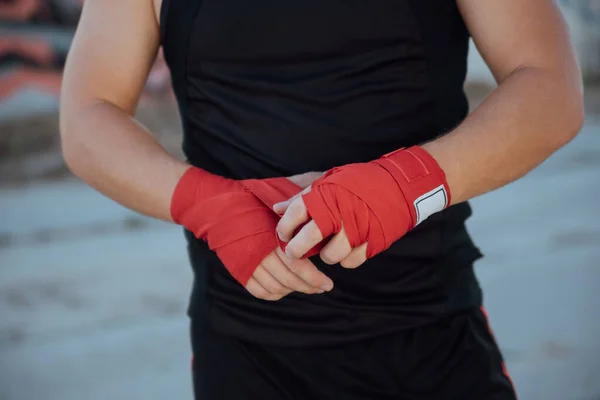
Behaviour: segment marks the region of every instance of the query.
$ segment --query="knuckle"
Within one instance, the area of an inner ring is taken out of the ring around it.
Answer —
[[[292,262],[286,264],[291,273],[298,275],[300,271],[298,264],[292,261]]]
[[[318,269],[308,260],[300,259],[295,262],[295,271],[294,269],[295,274],[303,280],[310,284],[309,280],[320,273]]]
[[[261,289],[261,290],[254,293],[255,297],[256,297],[263,300],[269,300],[269,299],[272,295],[273,294],[269,292]]]
[[[320,257],[324,263],[328,264],[329,265],[333,265],[339,262],[339,259],[335,253],[330,250],[325,249],[321,252]]]
[[[340,263],[343,268],[350,269],[354,269],[358,267],[360,265],[355,262],[355,261],[345,259],[347,260],[342,260]]]
[[[306,294],[312,294],[314,289],[306,285],[302,285],[294,290],[297,292],[298,292]]]
[[[290,204],[288,209],[291,217],[295,219],[299,219],[305,216],[306,214],[306,210],[303,203],[300,199],[299,197],[296,197]]]
[[[300,258],[302,255],[299,249],[295,246],[289,246],[289,244],[286,250],[286,251],[291,257],[296,258]]]
[[[286,233],[289,229],[288,227],[289,223],[288,221],[289,217],[288,215],[288,211],[286,211],[279,221],[276,227],[276,231],[282,234]]]
[[[261,290],[256,290],[252,292],[250,293],[252,293],[254,297],[265,300],[269,297],[269,293],[265,291]]]
[[[282,286],[281,291],[282,291],[286,290],[283,288],[293,288],[294,284],[294,280],[287,276],[280,279],[280,282]]]
[[[266,270],[265,265],[269,265],[273,263],[276,259],[276,254],[273,253],[275,252],[271,252],[263,259],[259,265],[255,270],[253,274],[253,276],[257,276],[256,275],[259,271],[260,270]]]
[[[266,288],[269,293],[274,294],[278,294],[282,292],[284,290],[282,286],[277,283],[270,283]]]
[[[270,301],[277,301],[281,299],[285,296],[285,294],[281,294],[277,293],[278,294],[271,294],[267,300]]]
[[[277,251],[281,254],[278,254],[281,262],[285,268],[293,272],[296,269],[295,264],[295,260],[289,257],[287,253],[283,253],[283,251],[279,250]],[[286,251],[292,249],[292,247],[288,245],[286,248]]]
[[[329,256],[325,254],[321,254],[321,256],[320,257],[323,262],[328,265],[332,265],[336,264],[336,260],[335,262],[334,259]]]
[[[316,226],[308,232],[308,235],[312,242],[313,241],[319,242],[322,238],[322,234],[319,229]]]

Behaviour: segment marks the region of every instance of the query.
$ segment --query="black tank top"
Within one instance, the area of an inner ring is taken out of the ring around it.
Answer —
[[[288,176],[308,171],[324,171],[338,165],[369,161],[398,148],[426,142],[456,127],[469,112],[463,88],[469,36],[454,0],[162,0],[161,31],[165,57],[170,68],[184,128],[184,153],[191,164],[222,176],[238,179]],[[191,318],[202,318],[215,331],[256,342],[290,346],[329,345],[358,340],[430,323],[453,311],[481,304],[481,293],[471,265],[481,256],[463,226],[471,211],[466,202],[437,213],[379,255],[354,270],[325,265],[316,257],[311,260],[335,282],[334,291],[319,295],[291,294],[277,302],[255,299],[233,279],[207,245],[186,232],[195,281],[189,311]]]

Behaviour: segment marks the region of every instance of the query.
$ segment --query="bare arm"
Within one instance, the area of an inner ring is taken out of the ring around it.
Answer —
[[[475,42],[499,84],[498,88],[454,130],[446,135],[423,145],[445,172],[454,203],[459,203],[505,185],[523,176],[572,139],[580,129],[583,121],[583,97],[580,72],[570,43],[566,25],[558,7],[553,0],[490,0],[483,2],[475,0],[456,0],[464,19]],[[285,212],[278,226],[278,233],[283,240],[289,240],[287,251],[298,258],[324,238],[314,221],[310,221],[306,206],[299,195],[289,201],[277,206],[278,211]],[[366,261],[366,243],[352,249],[343,228],[320,253],[323,260],[331,264],[339,262],[346,268],[355,268]],[[296,234],[297,228],[305,223],[304,227]]]
[[[63,152],[67,164],[74,173],[102,193],[125,206],[152,217],[170,221],[170,206],[171,196],[179,179],[189,166],[169,155],[144,127],[135,121],[132,117],[159,45],[159,34],[152,0],[121,1],[117,0],[85,0],[82,16],[66,64],[61,97],[60,122]]]
[[[72,171],[102,193],[125,206],[150,216],[172,222],[170,210],[171,198],[177,184],[189,166],[169,155],[146,130],[132,118],[138,100],[159,46],[159,33],[152,0],[121,1],[117,0],[86,0],[81,20],[67,61],[61,99],[61,131],[64,157]],[[330,290],[334,284],[308,260],[290,260],[278,250],[268,255],[255,270],[246,288],[254,296],[268,300],[277,300],[293,291],[311,294]],[[321,173],[308,173],[288,178],[303,188],[319,177]]]
[[[498,88],[454,131],[424,146],[436,159],[446,173],[452,197],[453,203],[461,202],[500,187],[523,176],[572,139],[580,129],[583,119],[583,99],[580,73],[569,39],[566,25],[556,4],[551,0],[491,0],[484,3],[474,0],[458,0],[459,7],[475,42],[499,84]]]

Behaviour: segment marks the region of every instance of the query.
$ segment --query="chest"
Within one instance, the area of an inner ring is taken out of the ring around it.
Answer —
[[[190,50],[206,59],[249,59],[303,57],[330,55],[334,56],[352,52],[400,43],[412,43],[420,41],[420,34],[416,19],[408,1],[394,0],[201,0],[193,25]]]

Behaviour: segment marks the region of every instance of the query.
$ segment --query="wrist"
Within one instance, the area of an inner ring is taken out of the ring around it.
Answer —
[[[413,227],[421,223],[431,215],[448,207],[451,203],[451,195],[444,171],[430,153],[423,148],[418,146],[408,147],[386,154],[376,162],[389,172],[400,187],[404,195],[412,217]]]
[[[170,212],[173,221],[178,224],[182,224],[181,220],[184,213],[192,207],[199,201],[206,199],[235,190],[236,181],[213,174],[199,168],[190,165],[181,176],[174,190],[171,199]]]

